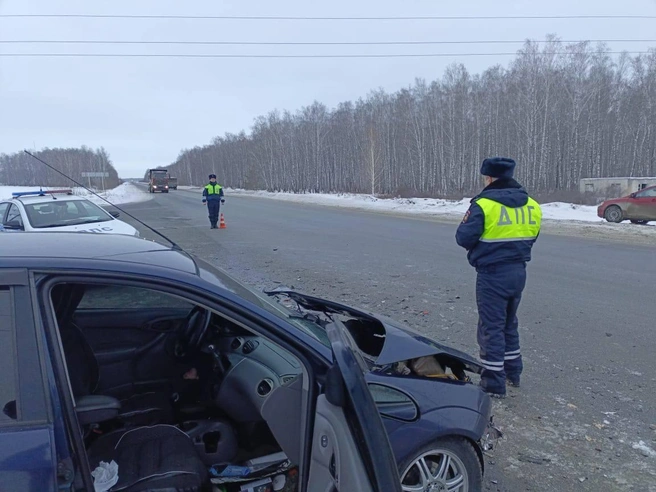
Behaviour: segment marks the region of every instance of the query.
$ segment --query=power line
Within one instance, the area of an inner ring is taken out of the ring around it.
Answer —
[[[525,16],[402,16],[352,17],[320,17],[298,16],[230,16],[208,15],[187,15],[121,14],[0,14],[0,18],[86,18],[109,19],[176,19],[199,20],[288,20],[295,21],[299,20],[352,21],[364,21],[411,20],[415,21],[420,20],[525,20],[537,19],[542,20],[575,19],[656,19],[656,15],[557,15],[547,16],[543,15]]]
[[[445,45],[490,44],[523,44],[528,40],[481,40],[451,41],[410,41],[332,42],[274,42],[228,41],[183,41],[175,40],[169,41],[125,40],[0,40],[0,44],[70,44],[125,45],[251,45],[265,46],[294,45],[310,46],[325,45],[335,46],[340,45],[346,46],[359,45]],[[588,40],[544,40],[530,41],[534,43],[580,43],[584,42],[597,43],[623,43],[656,42],[656,39],[592,39]]]
[[[117,54],[95,53],[0,53],[0,57],[96,57],[141,58],[399,58],[422,57],[459,57],[482,56],[517,56],[518,52],[509,52],[493,53],[490,52],[486,53],[438,53],[416,54],[348,54],[326,55],[317,54],[305,55],[267,55],[235,54],[175,54],[171,53],[163,54]],[[653,53],[653,51],[610,51],[603,54],[628,54],[632,55]],[[538,51],[537,55],[560,55],[568,53],[556,52],[546,53]]]

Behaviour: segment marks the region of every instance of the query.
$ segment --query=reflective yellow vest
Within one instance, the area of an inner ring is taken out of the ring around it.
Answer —
[[[220,192],[222,188],[222,186],[217,183],[215,184],[210,183],[205,186],[208,195],[215,194],[220,194]]]
[[[481,208],[485,217],[484,224],[484,231],[479,241],[488,243],[530,240],[536,239],[540,231],[542,215],[541,207],[536,201],[529,197],[527,204],[521,207],[513,208],[487,198],[480,198],[475,201]]]

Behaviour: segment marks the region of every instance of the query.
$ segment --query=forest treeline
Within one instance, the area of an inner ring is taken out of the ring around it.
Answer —
[[[530,191],[543,194],[577,189],[580,177],[656,176],[656,49],[646,55],[613,57],[603,45],[593,46],[588,43],[565,44],[553,37],[544,44],[527,41],[507,68],[497,65],[480,74],[470,74],[462,64],[451,64],[440,79],[430,82],[416,80],[412,86],[393,93],[378,90],[359,100],[343,102],[331,110],[318,101],[295,112],[275,110],[256,119],[249,133],[218,135],[210,144],[183,150],[168,168],[181,184],[204,184],[209,172],[216,172],[224,186],[275,191],[310,192],[349,192],[409,196],[463,196],[480,189],[479,164],[484,157],[496,155],[510,156],[518,162],[517,177]]]
[[[116,170],[113,166],[108,153],[102,148],[94,150],[83,146],[79,148],[47,148],[32,153],[66,175],[87,186],[91,183],[91,186],[100,189],[103,184],[106,189],[114,188],[120,184],[120,179]],[[76,185],[72,181],[46,166],[23,151],[12,154],[0,154],[0,184],[19,186],[31,186],[38,185],[51,187],[58,186],[72,187]],[[108,173],[108,177],[87,178],[81,175],[86,172],[103,172]]]

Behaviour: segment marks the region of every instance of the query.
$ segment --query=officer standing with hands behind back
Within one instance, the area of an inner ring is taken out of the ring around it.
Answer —
[[[531,258],[531,250],[540,232],[542,213],[539,205],[513,177],[516,162],[510,158],[496,157],[483,160],[481,171],[486,185],[482,192],[471,200],[471,204],[456,232],[456,242],[468,251],[468,262],[477,270],[476,293],[479,320],[477,338],[480,349],[480,358],[484,369],[481,376],[481,388],[493,397],[502,398],[506,397],[506,383],[519,388],[523,367],[519,339],[517,312],[526,280],[526,264]]]
[[[209,183],[204,187],[202,197],[203,195],[202,202],[208,206],[209,218],[211,226],[211,229],[218,229],[217,224],[219,216],[220,204],[225,203],[223,187],[216,182],[216,174],[209,174]]]

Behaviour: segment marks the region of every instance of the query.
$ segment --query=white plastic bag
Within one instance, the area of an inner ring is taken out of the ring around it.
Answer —
[[[118,464],[113,460],[109,463],[101,461],[99,465],[91,474],[94,479],[94,486],[95,492],[107,492],[119,481],[118,470]]]

